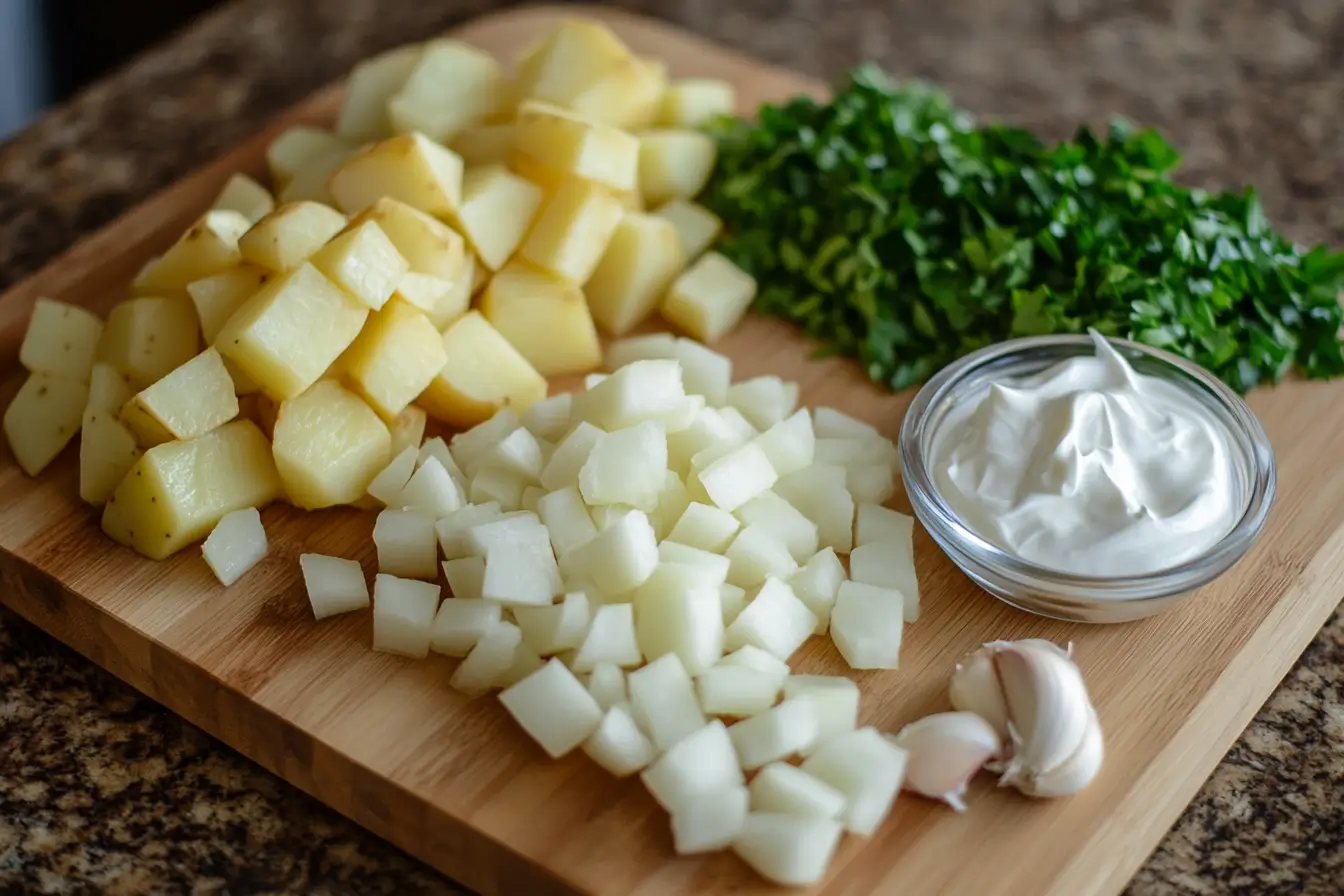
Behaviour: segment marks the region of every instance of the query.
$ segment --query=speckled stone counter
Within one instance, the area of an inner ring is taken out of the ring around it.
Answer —
[[[1145,0],[737,0],[648,0],[624,5],[666,18],[777,63],[829,77],[861,58],[943,83],[970,109],[1061,136],[1080,120],[1100,122],[1114,112],[1161,127],[1186,151],[1185,179],[1208,184],[1256,183],[1272,218],[1297,238],[1344,244],[1344,9],[1339,0],[1187,0],[1170,4]],[[407,894],[463,892],[459,888],[239,757],[5,611],[0,611],[0,894],[56,893]],[[338,75],[364,54],[429,34],[499,5],[477,0],[238,0],[0,146],[0,288],[15,282],[78,238],[259,128],[272,114]],[[1344,891],[1344,617],[1338,611],[1133,881],[1133,894],[1338,894]]]

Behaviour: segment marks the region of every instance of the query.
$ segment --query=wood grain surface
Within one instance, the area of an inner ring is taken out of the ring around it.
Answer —
[[[272,554],[234,587],[221,588],[193,548],[162,564],[143,560],[100,535],[96,512],[79,503],[74,448],[36,480],[23,476],[6,450],[0,457],[0,600],[109,670],[272,771],[440,870],[482,893],[672,894],[772,891],[730,854],[682,860],[673,856],[666,817],[636,781],[616,782],[579,754],[554,763],[526,738],[494,699],[467,701],[447,688],[452,660],[413,662],[370,652],[371,621],[366,613],[315,624],[302,589],[296,556],[308,549],[361,559],[372,572],[371,514],[349,510],[304,514],[279,505],[264,512]],[[1073,642],[1107,735],[1107,761],[1097,782],[1075,799],[1036,804],[977,779],[966,815],[905,795],[874,837],[845,839],[822,890],[829,893],[1112,895],[1122,888],[1339,601],[1344,574],[1344,477],[1332,475],[1332,461],[1344,455],[1344,384],[1292,383],[1250,397],[1274,444],[1280,466],[1280,493],[1267,533],[1235,570],[1168,615],[1121,626],[1095,627],[1048,621],[1011,610],[978,590],[920,533],[917,547],[925,616],[907,634],[901,671],[857,673],[864,695],[860,722],[889,729],[946,705],[946,680],[956,659],[987,639],[1035,636]],[[15,357],[33,300],[46,295],[106,311],[146,259],[167,246],[208,204],[231,171],[263,172],[263,150],[272,135],[296,121],[329,122],[341,98],[334,86],[287,113],[271,129],[120,218],[0,298],[0,361],[6,402],[23,378]],[[750,319],[719,347],[735,358],[737,378],[769,372],[800,382],[805,405],[831,404],[873,423],[894,438],[910,395],[883,395],[848,361],[811,362],[805,340],[778,322]],[[823,87],[649,20],[592,8],[638,51],[667,59],[675,75],[721,76],[735,82],[743,113],[761,102]],[[478,20],[456,35],[508,58],[576,7],[522,9]],[[814,639],[794,661],[796,671],[847,672],[826,639]]]

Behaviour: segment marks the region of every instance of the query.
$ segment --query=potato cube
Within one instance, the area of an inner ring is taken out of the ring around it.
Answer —
[[[378,225],[372,221],[364,221],[347,229],[332,238],[311,256],[312,264],[326,277],[362,303],[375,311],[383,307],[409,269],[409,265]]]
[[[657,208],[653,215],[671,223],[676,230],[682,246],[687,263],[695,260],[707,250],[718,237],[722,230],[722,221],[715,215],[703,206],[685,199],[673,199]]]
[[[90,370],[88,408],[112,411],[114,415],[134,394],[134,390],[124,375],[108,364],[101,362],[95,362]]]
[[[82,500],[96,506],[104,504],[140,457],[142,453],[132,432],[117,419],[112,410],[91,406],[83,413],[80,442],[80,471],[79,492]]]
[[[348,214],[358,214],[381,198],[387,197],[404,202],[431,215],[446,216],[455,211],[460,204],[463,169],[462,160],[456,154],[422,134],[410,133],[393,137],[372,146],[346,160],[329,178],[328,188],[340,208]]]
[[[356,147],[342,146],[312,158],[277,192],[277,203],[284,204],[305,201],[315,202],[334,207],[336,202],[328,188],[328,183],[331,176],[338,168],[359,151]]]
[[[372,222],[378,226],[409,265],[409,271],[399,282],[398,294],[404,299],[424,311],[439,329],[464,313],[470,293],[454,293],[460,279],[466,275],[468,257],[462,236],[443,223],[411,206],[385,196],[350,221],[350,229]]]
[[[171,248],[137,276],[132,285],[133,294],[140,296],[172,296],[185,295],[186,284],[236,266],[241,259],[238,242],[251,226],[251,222],[237,211],[215,210],[208,212],[194,223]]]
[[[370,604],[369,593],[362,568],[357,561],[310,553],[300,554],[299,559],[306,590],[316,619],[320,620],[335,615],[367,608]]]
[[[442,333],[447,362],[417,401],[433,417],[460,428],[472,427],[488,419],[497,411],[506,407],[520,413],[546,396],[547,382],[527,361],[479,312],[471,311],[456,320]]]
[[[35,476],[55,459],[80,429],[84,410],[88,402],[89,386],[84,381],[46,373],[32,373],[25,381],[6,410],[3,419],[3,428],[11,449],[20,467],[31,476]]]
[[[659,129],[642,132],[639,136],[638,182],[645,200],[655,207],[676,198],[689,199],[697,195],[705,186],[713,169],[716,157],[716,146],[712,137],[699,131],[674,129]]]
[[[281,405],[274,433],[274,457],[287,497],[297,507],[312,509],[353,503],[364,495],[371,481],[389,463],[391,438],[386,425],[359,397],[330,380],[323,380],[305,392]]]
[[[387,509],[378,515],[373,532],[373,540],[377,549],[379,569],[382,573],[416,579],[434,579],[438,572],[438,550],[433,519],[417,511]]]
[[[567,179],[542,207],[541,213],[521,249],[521,258],[577,284],[586,282],[599,262],[624,213],[621,203],[607,190],[580,179]]]
[[[755,297],[757,285],[755,280],[719,253],[711,251],[703,255],[674,282],[663,301],[660,309],[663,317],[701,342],[709,343],[717,341],[733,329],[745,314]]]
[[[146,451],[108,501],[102,516],[102,529],[115,540],[154,560],[163,559],[204,536],[228,513],[244,508],[265,506],[282,493],[269,445],[259,429],[250,421],[234,421],[193,440],[169,442]]]
[[[346,218],[334,209],[317,202],[304,201],[284,204],[263,218],[238,240],[239,251],[246,260],[272,271],[282,272],[293,269],[306,261],[334,236],[346,227]]]
[[[96,360],[108,364],[124,375],[135,388],[145,388],[198,354],[199,331],[195,312],[187,299],[144,297],[130,299],[115,306],[110,313],[95,353]]]
[[[345,99],[338,117],[335,129],[337,134],[346,139],[357,142],[382,140],[392,134],[387,107],[388,101],[401,90],[421,57],[422,45],[412,44],[395,48],[357,62],[348,77]]]
[[[657,121],[660,126],[672,128],[697,129],[716,117],[731,115],[735,107],[735,91],[731,84],[721,79],[696,78],[673,81],[662,95]]]
[[[607,26],[591,20],[567,19],[559,24],[536,48],[520,60],[515,88],[516,96],[534,98],[559,105],[567,105],[607,75],[622,62],[631,58],[631,53],[621,41]]]
[[[544,377],[588,372],[601,364],[601,346],[583,291],[569,281],[515,259],[490,280],[480,304],[480,311],[504,338]]]
[[[432,626],[439,602],[441,588],[436,584],[403,579],[391,575],[379,574],[375,577],[373,601],[373,650],[422,659],[428,655]]]
[[[513,122],[498,124],[485,124],[469,127],[460,132],[451,143],[450,148],[460,156],[467,168],[507,162],[515,144],[515,126]]]
[[[424,440],[427,423],[427,415],[424,410],[418,407],[412,406],[402,411],[389,425],[392,439],[392,450],[394,455],[401,452],[404,448],[412,447],[418,450]]]
[[[88,382],[94,362],[95,351],[104,329],[103,321],[87,310],[64,303],[40,297],[36,302],[19,353],[20,363],[31,372],[41,372]]]
[[[685,266],[685,256],[675,227],[663,218],[630,211],[620,220],[601,258],[584,287],[594,318],[604,330],[614,335],[624,335],[652,314],[668,287]]]
[[[659,59],[629,57],[616,64],[604,75],[566,105],[581,116],[627,130],[650,128],[655,123],[664,91],[668,85],[667,65]]]
[[[618,192],[636,189],[641,144],[635,137],[613,126],[589,119],[551,104],[530,100],[519,107],[515,133],[515,150],[565,175],[581,178]]]
[[[277,186],[282,186],[294,178],[299,171],[315,159],[349,147],[347,141],[325,130],[308,126],[300,125],[288,129],[273,140],[267,147],[266,157],[272,180]]]
[[[233,383],[218,352],[210,348],[133,397],[122,412],[123,420],[136,436],[142,446],[149,447],[173,439],[193,439],[235,418],[240,410]]]
[[[419,57],[399,91],[387,101],[387,115],[393,130],[400,133],[419,132],[438,142],[447,142],[467,127],[478,123],[492,114],[502,100],[502,76],[497,62],[492,56],[459,40],[445,38],[426,41]]]
[[[315,383],[359,335],[369,310],[328,280],[310,264],[305,263],[291,271],[273,278],[231,317],[215,341],[220,353],[261,385],[272,398],[287,399],[297,397]]]
[[[270,192],[254,179],[243,173],[233,173],[218,194],[212,209],[235,211],[251,222],[255,223],[274,209],[275,201]]]
[[[395,299],[370,316],[362,332],[342,358],[342,372],[359,393],[384,418],[390,420],[407,407],[437,376],[447,361],[443,338],[426,316],[407,303]]]
[[[265,557],[268,550],[268,541],[259,513],[255,508],[244,508],[225,515],[213,529],[202,546],[204,559],[221,583],[226,587],[232,584]]]
[[[213,345],[220,331],[231,316],[274,275],[270,272],[255,266],[245,264],[188,284],[186,288],[199,319],[202,333],[207,345]]]
[[[502,164],[467,170],[463,182],[461,206],[451,218],[470,244],[477,258],[491,271],[500,269],[513,253],[530,227],[542,200],[542,190],[532,183],[512,173]]]

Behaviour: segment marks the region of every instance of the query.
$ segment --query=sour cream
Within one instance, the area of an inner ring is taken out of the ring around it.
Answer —
[[[1122,576],[1154,572],[1194,558],[1219,541],[1236,524],[1241,510],[1228,432],[1222,420],[1172,383],[1136,372],[1105,339],[1094,333],[1096,355],[1071,358],[1032,376],[996,383],[950,409],[933,437],[931,466],[938,492],[966,525],[990,543],[1026,561],[1061,572],[1093,576]]]

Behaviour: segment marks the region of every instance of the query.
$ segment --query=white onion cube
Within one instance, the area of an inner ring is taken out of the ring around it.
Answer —
[[[438,546],[436,541],[434,520],[416,511],[387,509],[378,514],[372,536],[376,547],[380,572],[403,578],[434,579],[438,573]]]
[[[780,681],[777,675],[767,672],[743,666],[718,665],[704,671],[696,680],[697,692],[702,710],[706,715],[737,717],[750,717],[766,711],[774,705],[780,694]]]
[[[749,806],[749,792],[745,786],[739,785],[724,790],[700,794],[687,801],[671,819],[674,850],[678,855],[691,855],[721,850],[731,845],[744,829]]]
[[[570,486],[578,486],[580,472],[598,441],[604,433],[601,429],[585,421],[581,422],[557,444],[543,470],[541,477],[541,486],[551,492]]]
[[[749,501],[736,511],[736,516],[747,526],[757,526],[774,535],[782,542],[797,563],[803,563],[818,550],[818,530],[816,525],[784,499],[773,492],[767,491]]]
[[[787,815],[835,819],[843,812],[847,802],[846,796],[837,789],[788,763],[776,762],[764,766],[750,783],[750,806],[753,811],[781,813]]]
[[[432,457],[438,460],[449,473],[457,484],[460,490],[465,495],[469,482],[468,478],[461,468],[453,455],[451,450],[441,437],[435,437],[424,442],[420,449],[417,459],[416,466],[420,466]]]
[[[380,573],[375,579],[373,602],[373,650],[416,658],[424,658],[429,652],[432,627],[439,604],[440,588],[437,584],[400,578]]]
[[[698,473],[698,479],[711,501],[719,508],[732,512],[757,495],[770,489],[775,483],[778,477],[761,448],[752,442],[737,448],[719,458]]]
[[[676,340],[673,347],[674,356],[681,364],[685,391],[689,394],[701,394],[712,407],[724,404],[731,381],[733,365],[731,359],[708,348],[695,340],[683,337]]]
[[[818,526],[819,546],[830,547],[840,553],[849,553],[853,543],[854,501],[846,487],[846,473],[844,467],[817,464],[780,478],[773,490]]]
[[[757,430],[764,431],[780,422],[793,413],[797,404],[799,391],[796,383],[789,383],[776,376],[764,375],[736,383],[727,390],[726,399],[728,405],[738,410]]]
[[[846,487],[856,503],[882,504],[890,500],[896,493],[896,476],[893,468],[885,465],[864,465],[846,467]]]
[[[657,497],[657,506],[650,516],[650,521],[659,540],[664,540],[684,514],[691,501],[689,489],[677,473],[669,469],[664,472],[664,485]]]
[[[478,697],[498,686],[513,666],[517,649],[521,642],[521,633],[517,626],[507,621],[499,621],[490,626],[454,672],[449,682],[450,686],[469,697]]]
[[[773,676],[781,688],[790,674],[790,668],[787,663],[768,652],[754,645],[748,645],[740,648],[724,657],[718,665],[723,666],[743,667],[765,672]]]
[[[660,563],[681,565],[695,570],[701,584],[717,586],[726,582],[730,566],[730,560],[722,555],[665,539],[659,546]]]
[[[826,438],[853,438],[880,437],[878,430],[871,425],[831,407],[822,406],[814,409],[815,427],[818,436]]]
[[[454,560],[472,555],[470,536],[471,531],[475,526],[498,518],[501,514],[501,509],[498,503],[490,502],[482,505],[468,505],[437,521],[434,526],[439,544],[446,560]]]
[[[903,782],[907,755],[905,750],[891,743],[873,728],[867,727],[832,738],[820,744],[801,766],[803,771],[830,785],[845,795],[848,802],[841,819],[846,829],[855,834],[866,835],[873,833],[887,816]]]
[[[727,627],[733,623],[746,605],[746,592],[743,588],[725,582],[719,586],[720,607],[724,626]]]
[[[320,620],[336,615],[368,608],[370,601],[368,588],[361,565],[356,561],[317,554],[307,553],[300,555],[299,559],[306,590],[316,619]]]
[[[457,598],[481,598],[485,567],[485,561],[476,555],[442,562],[442,566],[451,594]]]
[[[659,495],[664,488],[667,469],[667,451],[666,430],[661,422],[647,421],[634,426],[604,434],[598,439],[580,471],[579,486],[584,502],[590,506],[616,504],[631,506],[649,513],[656,509]]]
[[[829,628],[831,612],[841,584],[846,578],[846,570],[832,547],[826,547],[812,556],[788,581],[795,594],[818,618],[815,634],[826,634]]]
[[[692,458],[711,448],[718,448],[725,453],[731,448],[743,444],[744,439],[734,426],[730,425],[717,408],[701,408],[686,428],[668,434],[668,467],[682,476],[690,471]]]
[[[903,625],[903,598],[899,592],[848,581],[841,584],[831,617],[830,634],[836,646],[852,669],[898,669]]]
[[[665,750],[703,726],[705,719],[697,700],[693,684],[685,668],[675,654],[667,654],[628,674],[627,679],[633,715],[644,730],[648,731],[656,747]]]
[[[635,589],[651,575],[658,562],[658,549],[655,534],[646,514],[636,510],[622,515],[588,542],[567,555],[569,570],[574,574],[592,582],[604,598],[610,598]]]
[[[558,393],[531,405],[521,418],[522,425],[538,439],[543,439],[553,442],[557,441],[568,431],[573,397],[572,393]]]
[[[747,817],[743,830],[733,844],[733,851],[748,865],[769,881],[786,886],[806,886],[819,883],[825,875],[844,829],[839,823],[831,819],[751,811]]]
[[[674,744],[640,775],[643,783],[661,806],[674,816],[682,807],[690,807],[697,796],[743,785],[745,780],[730,738],[723,723],[716,719]]]
[[[624,777],[644,769],[657,758],[657,750],[641,730],[627,708],[622,705],[612,705],[606,709],[598,728],[588,737],[583,746],[585,753],[601,767],[616,777]]]
[[[643,660],[636,637],[633,608],[631,604],[610,604],[597,607],[587,634],[575,655],[571,667],[576,672],[590,672],[599,664],[608,663],[625,668],[637,667]]]
[[[450,448],[455,461],[468,476],[473,476],[481,460],[490,449],[519,427],[520,422],[516,414],[510,408],[504,408],[485,421],[472,428],[453,437]]]
[[[562,557],[595,537],[598,531],[576,487],[571,485],[559,490],[547,493],[538,500],[536,511],[546,528],[552,545],[557,556]]]
[[[731,406],[725,406],[719,409],[720,415],[727,427],[734,442],[738,444],[744,444],[753,440],[758,436],[759,432],[749,419],[736,408]]]
[[[587,683],[588,690],[604,711],[618,704],[627,703],[629,699],[625,671],[615,664],[603,662],[595,665],[589,675]]]
[[[812,702],[816,713],[819,731],[818,742],[824,741],[843,733],[855,730],[857,726],[860,700],[860,691],[858,685],[850,679],[840,676],[814,675],[792,675],[784,682],[783,691],[786,700],[803,700]]]
[[[759,714],[736,723],[728,729],[742,767],[747,770],[756,769],[766,764],[810,749],[817,741],[819,730],[816,709],[812,702],[804,700],[787,700]]]
[[[565,594],[562,603],[543,606],[529,607],[519,606],[514,609],[514,618],[522,633],[524,641],[541,656],[550,656],[565,650],[579,648],[586,637],[591,620],[588,598],[582,591]]]
[[[622,367],[574,398],[573,417],[589,422],[607,431],[613,431],[651,420],[665,421],[681,412],[686,396],[683,388],[681,366],[677,361],[668,359],[639,360]]]
[[[727,629],[725,644],[729,650],[748,645],[759,647],[784,662],[812,635],[818,620],[794,594],[787,584],[773,577],[768,579],[754,598]]]
[[[688,505],[667,536],[666,540],[713,553],[722,553],[731,543],[741,526],[740,521],[729,512],[713,506],[694,502]]]
[[[755,438],[755,443],[763,451],[778,475],[782,477],[810,466],[814,461],[815,441],[811,419],[806,409],[801,409],[772,426]]]
[[[487,554],[481,596],[510,606],[549,606],[562,589],[560,574],[548,540],[543,552],[524,546],[499,547]]]
[[[472,504],[495,502],[506,512],[521,509],[522,493],[527,484],[525,477],[499,467],[487,467],[478,471],[471,480],[468,492],[469,499]]]
[[[545,665],[545,660],[541,657],[524,642],[520,642],[515,648],[512,661],[508,669],[497,679],[496,686],[502,688],[508,688],[520,682],[540,669]]]
[[[267,555],[268,541],[258,510],[254,508],[244,508],[227,514],[219,521],[204,542],[202,548],[204,559],[223,586],[230,586]]]
[[[536,436],[525,428],[519,427],[483,453],[478,465],[481,469],[494,467],[507,471],[530,483],[539,483],[542,470],[542,451]]]
[[[559,660],[553,659],[522,680],[501,692],[499,700],[530,736],[553,758],[562,757],[579,746],[597,730],[604,717],[596,702],[574,675]]]
[[[437,457],[429,457],[409,479],[397,500],[402,507],[414,510],[436,521],[445,517],[462,507],[464,503],[463,496],[453,478]]]
[[[898,592],[902,598],[902,614],[906,623],[918,620],[918,582],[913,560],[913,553],[908,542],[883,539],[866,543],[855,548],[850,556],[850,575],[851,581]]]
[[[501,620],[502,608],[498,603],[477,598],[454,597],[443,601],[439,606],[431,628],[430,649],[437,653],[455,657],[464,657],[474,648],[488,630]]]
[[[697,675],[717,662],[723,655],[724,629],[718,586],[680,580],[677,575],[690,568],[662,563],[652,576],[635,593],[636,631],[641,653],[650,662],[670,654],[676,656],[690,675]]]
[[[759,586],[769,577],[786,579],[792,575],[798,565],[785,543],[772,532],[760,525],[749,525],[740,531],[724,555],[731,561],[727,582],[748,589]]]
[[[420,448],[414,446],[408,446],[392,459],[386,467],[376,475],[367,488],[368,494],[388,507],[400,508],[400,495],[414,472]]]

